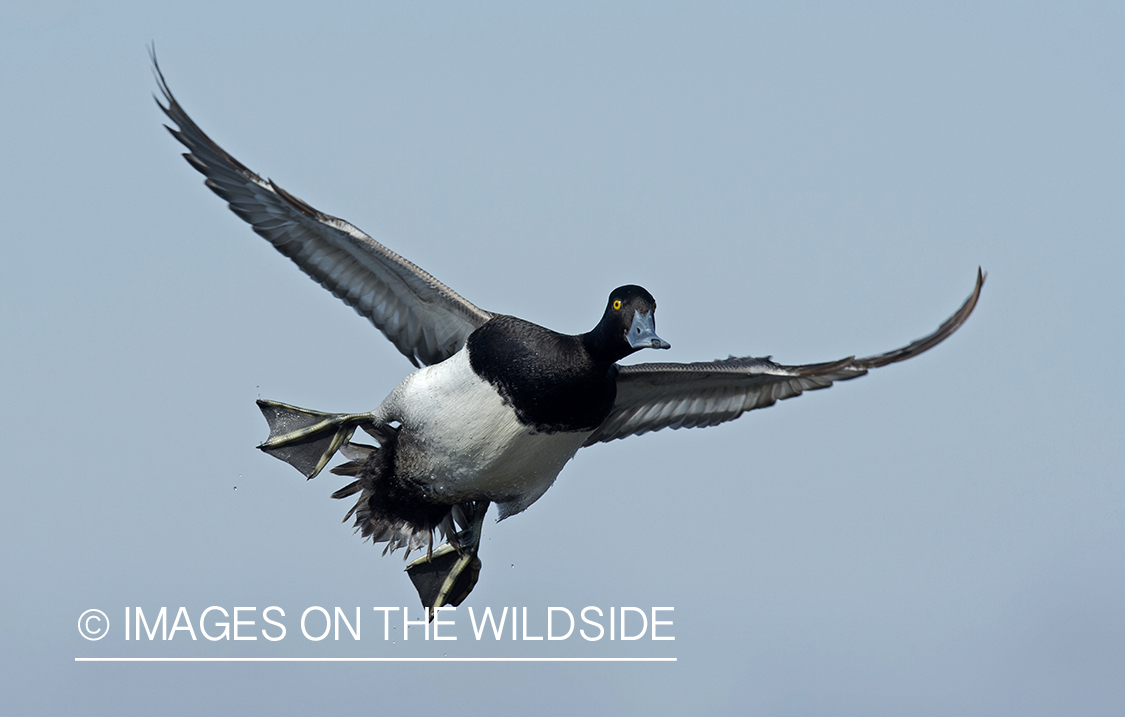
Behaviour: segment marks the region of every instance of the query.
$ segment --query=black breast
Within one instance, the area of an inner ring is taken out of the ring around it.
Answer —
[[[513,408],[520,421],[542,432],[573,432],[594,430],[607,417],[616,397],[616,368],[612,362],[597,362],[589,355],[579,337],[563,335],[514,317],[497,316],[471,334],[467,343],[471,365],[476,374],[489,382]]]

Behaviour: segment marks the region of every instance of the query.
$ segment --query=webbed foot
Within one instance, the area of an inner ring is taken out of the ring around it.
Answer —
[[[373,424],[373,415],[369,413],[355,414],[334,414],[306,409],[278,402],[258,400],[257,403],[268,423],[270,436],[257,448],[290,464],[310,479],[318,474],[342,445],[350,439],[357,427],[366,424]]]
[[[481,568],[481,562],[477,554],[479,549],[482,524],[489,505],[489,501],[480,501],[473,505],[471,523],[468,529],[451,536],[449,541],[426,555],[410,563],[406,570],[418,593],[424,607],[430,608],[432,619],[435,609],[446,605],[456,607],[464,601],[476,585]]]

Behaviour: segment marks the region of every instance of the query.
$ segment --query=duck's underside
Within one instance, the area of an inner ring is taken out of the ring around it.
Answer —
[[[426,554],[407,565],[407,571],[431,617],[438,606],[458,606],[475,587],[482,566],[478,554],[483,520],[490,503],[487,499],[442,505],[418,488],[393,479],[398,429],[377,421],[373,414],[332,414],[261,399],[257,403],[269,425],[270,435],[258,448],[292,465],[309,479],[316,477],[338,451],[350,460],[330,470],[335,474],[356,478],[331,496],[340,499],[360,494],[345,516],[345,522],[355,516],[355,530],[375,543],[385,542],[384,554],[404,547],[407,559],[414,550],[426,550]],[[380,442],[378,446],[350,442],[356,428],[362,428]],[[435,533],[446,542],[435,548]]]

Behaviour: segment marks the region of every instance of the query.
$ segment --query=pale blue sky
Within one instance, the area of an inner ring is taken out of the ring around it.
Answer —
[[[5,254],[0,264],[0,438],[7,464],[0,516],[5,581],[0,686],[12,713],[191,714],[449,710],[558,714],[1120,714],[1125,707],[1125,520],[1122,387],[1125,199],[1125,16],[1120,4],[800,4],[568,4],[549,11],[520,4],[206,3],[6,3],[0,11],[0,196]],[[978,264],[990,273],[978,311],[956,336],[923,357],[710,429],[656,433],[582,451],[544,498],[518,517],[485,527],[481,581],[467,606],[527,606],[542,622],[547,606],[674,606],[674,642],[475,642],[461,613],[457,642],[381,642],[381,618],[365,615],[363,641],[308,643],[292,633],[305,606],[417,605],[400,563],[352,537],[332,475],[310,481],[253,448],[267,433],[253,402],[258,396],[328,410],[370,410],[411,368],[379,333],[268,247],[206,189],[162,127],[144,46],[154,40],[171,89],[204,130],[243,162],[324,211],[345,217],[480,305],[573,333],[591,328],[613,286],[640,282],[658,298],[667,361],[768,354],[792,364],[886,351],[932,330],[968,295]],[[286,608],[290,635],[281,643],[123,642],[123,607],[270,606]],[[677,656],[674,664],[75,664],[80,656],[443,656]],[[87,643],[74,627],[85,608],[105,609],[113,623],[107,640]]]

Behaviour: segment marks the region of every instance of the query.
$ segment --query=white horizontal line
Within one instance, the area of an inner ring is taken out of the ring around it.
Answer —
[[[76,657],[74,662],[676,662],[678,658],[672,657]]]

